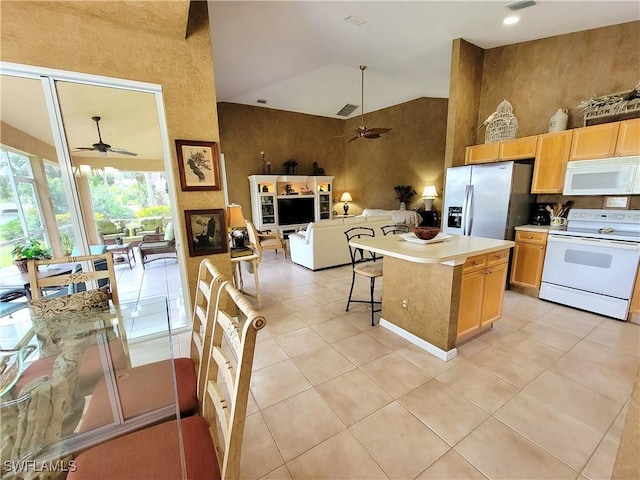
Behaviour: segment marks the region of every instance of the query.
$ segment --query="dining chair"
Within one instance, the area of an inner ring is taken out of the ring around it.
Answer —
[[[23,341],[36,336],[38,342],[40,358],[35,360],[26,368],[16,384],[16,388],[20,389],[30,381],[40,376],[50,376],[56,360],[62,353],[59,343],[61,336],[69,332],[79,322],[95,322],[100,313],[109,311],[112,303],[115,317],[115,333],[111,327],[106,333],[108,347],[114,368],[121,369],[130,367],[130,362],[126,330],[119,313],[119,300],[115,277],[112,254],[108,252],[103,254],[28,261],[28,270],[32,299],[28,302],[33,327]],[[94,344],[87,347],[82,360],[78,376],[82,391],[88,392],[104,374],[101,350],[98,345]],[[73,269],[68,274],[49,276],[47,270],[38,270],[42,266],[54,266],[69,263],[85,263],[88,268],[84,270]],[[42,295],[42,289],[54,287],[70,289],[79,284],[83,284],[86,291],[48,298]],[[107,279],[109,284],[98,288],[90,288]],[[106,263],[106,269],[98,270],[95,265],[102,262]]]
[[[97,480],[155,478],[181,478],[181,464],[175,458],[182,439],[187,478],[219,478],[227,480],[239,479],[241,451],[257,331],[266,325],[265,318],[255,310],[244,295],[229,283],[225,281],[218,292],[204,394],[201,400],[201,415],[188,417],[180,420],[181,439],[179,438],[177,420],[166,422],[102,443],[79,454],[75,460],[75,470],[69,473],[68,480],[92,479]]]
[[[382,232],[384,236],[391,235],[395,235],[399,233],[407,233],[410,231],[408,225],[404,224],[394,224],[390,225],[387,225],[380,227]]]
[[[264,232],[258,231],[253,222],[245,219],[250,244],[253,250],[257,251],[259,256],[262,257],[263,251],[266,250],[275,250],[276,255],[277,257],[278,249],[282,250],[284,259],[287,259],[286,244],[279,233]]]
[[[197,414],[199,410],[199,400],[203,395],[207,364],[201,360],[207,360],[212,337],[213,319],[218,291],[226,280],[209,259],[204,259],[200,265],[196,287],[190,344],[190,357],[180,357],[147,364],[116,372],[116,386],[124,419],[132,418],[143,413],[155,410],[174,402],[173,372],[174,370],[179,409],[181,417]],[[95,388],[79,429],[81,431],[88,431],[114,421],[107,384],[102,377]]]
[[[381,311],[381,309],[375,309],[373,305],[380,305],[381,301],[374,301],[375,279],[383,276],[383,267],[382,262],[376,262],[377,257],[375,253],[359,248],[353,247],[349,242],[353,239],[358,239],[366,237],[375,237],[375,230],[368,227],[355,227],[344,231],[348,243],[352,268],[352,280],[346,310],[349,311],[350,303],[366,303],[370,305],[371,309],[371,325],[375,327],[374,314]],[[352,298],[355,282],[356,274],[369,279],[370,296],[370,300],[353,300]]]

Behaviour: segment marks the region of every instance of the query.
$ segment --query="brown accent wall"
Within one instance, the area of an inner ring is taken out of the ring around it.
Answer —
[[[185,238],[184,209],[220,208],[224,206],[223,192],[181,192],[173,144],[174,138],[219,141],[212,58],[208,22],[185,39],[189,1],[157,2],[132,1],[94,2],[71,1],[67,2],[5,1],[0,3],[1,15],[2,46],[0,58],[5,61],[146,82],[162,85],[167,123],[172,151],[174,176],[177,180],[177,215]],[[190,258],[186,243],[183,248],[189,280],[189,291],[193,295],[198,266],[202,257]],[[231,266],[228,255],[216,255],[211,258],[224,273],[231,275]]]
[[[549,119],[560,107],[569,109],[568,128],[583,127],[583,116],[577,107],[580,102],[594,96],[599,96],[632,89],[638,84],[640,69],[640,56],[637,51],[640,44],[640,22],[636,21],[613,26],[589,30],[486,50],[484,56],[480,106],[477,120],[478,126],[505,98],[514,106],[514,113],[519,122],[518,138],[548,132]],[[484,143],[484,135],[482,131],[477,143]]]
[[[440,211],[441,207],[446,135],[447,99],[429,98],[420,98],[412,101],[365,114],[364,120],[367,127],[389,127],[394,129],[377,139],[362,138],[346,144],[344,161],[345,167],[345,176],[341,183],[337,181],[335,191],[338,197],[345,188],[355,198],[349,213],[358,214],[365,208],[397,209],[399,205],[393,187],[397,185],[412,185],[418,194],[414,198],[414,202],[406,208],[423,208],[423,203],[420,197],[423,187],[428,184],[435,184],[439,195],[434,204],[434,209]],[[345,132],[349,139],[361,123],[360,116],[345,120]]]
[[[336,181],[344,177],[344,159],[345,145],[343,120],[251,106],[221,102],[218,106],[221,144],[221,150],[225,158],[229,196],[229,202],[241,204],[245,218],[251,219],[251,203],[248,176],[263,173],[260,153],[265,151],[265,162],[271,162],[271,174],[285,174],[284,162],[293,158],[298,162],[297,175],[311,175],[313,171],[312,162],[325,169],[326,174],[336,176]]]
[[[418,193],[413,204],[406,208],[423,206],[419,195],[426,184],[435,184],[440,194],[442,190],[447,103],[446,99],[422,98],[366,114],[365,121],[368,127],[392,127],[392,131],[377,139],[360,139],[348,142],[361,122],[359,115],[347,120],[326,118],[271,109],[220,102],[218,109],[222,151],[225,155],[230,201],[241,204],[246,217],[250,217],[250,200],[248,175],[262,173],[260,151],[265,151],[265,160],[272,162],[271,173],[285,173],[283,162],[292,158],[298,161],[298,174],[311,174],[314,160],[325,169],[327,175],[335,175],[334,202],[337,203],[342,192],[349,191],[355,199],[348,213],[359,214],[365,208],[398,209],[393,187],[399,184],[411,184]],[[338,213],[342,213],[341,204],[333,207]],[[439,198],[434,204],[434,208],[439,209]]]
[[[476,113],[479,107],[482,82],[482,63],[484,56],[484,50],[472,44],[461,39],[454,39],[452,47],[451,69],[450,76],[450,91],[447,121],[447,133],[445,163],[445,167],[465,165],[465,151],[467,146],[477,143],[477,130]]]

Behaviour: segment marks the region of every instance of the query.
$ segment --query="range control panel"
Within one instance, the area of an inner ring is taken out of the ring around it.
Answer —
[[[597,209],[570,209],[567,220],[572,221],[608,223],[629,224],[636,224],[640,223],[640,210],[627,210],[621,211],[617,210]]]

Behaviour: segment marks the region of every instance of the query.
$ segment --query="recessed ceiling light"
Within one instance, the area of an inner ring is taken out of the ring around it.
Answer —
[[[359,26],[364,24],[368,22],[367,21],[359,17],[352,15],[350,15],[346,17],[345,16],[344,20],[355,25]]]
[[[519,22],[519,17],[515,16],[508,16],[503,20],[503,24],[508,25],[513,25]]]

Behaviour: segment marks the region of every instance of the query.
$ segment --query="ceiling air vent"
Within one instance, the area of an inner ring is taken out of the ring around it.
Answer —
[[[513,2],[509,4],[505,5],[506,7],[513,11],[515,11],[526,8],[536,5],[536,2],[532,0],[521,0],[519,1]]]
[[[265,99],[257,99],[257,103],[262,104],[266,104],[267,102],[267,100]]]
[[[335,115],[347,117],[352,113],[358,108],[358,105],[349,104],[345,104],[345,106]]]

